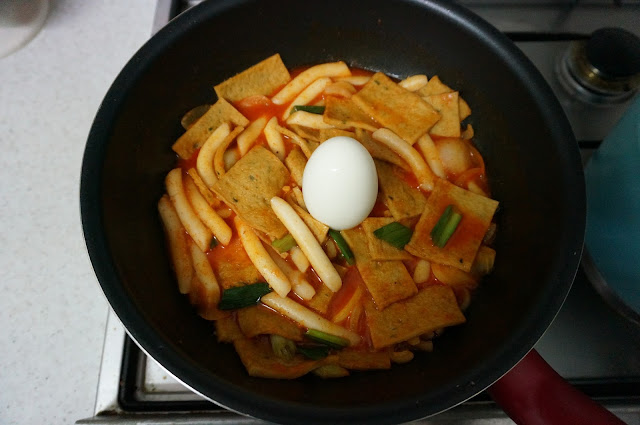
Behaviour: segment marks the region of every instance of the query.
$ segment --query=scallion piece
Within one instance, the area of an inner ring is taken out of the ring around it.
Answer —
[[[349,265],[354,265],[354,256],[351,250],[343,237],[339,231],[333,229],[329,229],[329,234],[336,243],[343,257]]]
[[[229,310],[242,308],[257,304],[261,297],[271,292],[271,289],[267,283],[263,282],[230,288],[223,291],[218,307],[221,310]]]
[[[444,227],[449,219],[453,210],[453,205],[448,205],[442,214],[434,227],[431,232],[431,237],[433,241],[435,236],[435,235],[439,235],[442,231]]]
[[[347,339],[318,330],[314,329],[308,329],[305,335],[308,338],[326,345],[333,348],[343,348],[349,345],[349,341]]]
[[[297,345],[296,350],[300,353],[306,357],[312,360],[319,360],[324,358],[328,356],[329,352],[329,347],[325,346],[307,346]]]
[[[462,218],[462,215],[454,209],[452,205],[448,205],[440,218],[432,230],[430,235],[433,242],[437,247],[442,248],[446,245],[448,241],[455,231]]]
[[[294,105],[292,109],[291,110],[291,114],[292,114],[298,111],[304,111],[309,113],[318,114],[323,114],[325,109],[325,107],[324,106],[302,105]]]
[[[281,359],[289,361],[293,359],[296,353],[296,347],[295,343],[291,340],[282,336],[275,334],[270,334],[270,343],[274,354]]]
[[[410,241],[413,233],[411,229],[397,222],[392,222],[378,229],[373,232],[374,236],[390,244],[396,248],[402,250],[406,244]]]
[[[288,251],[297,245],[295,240],[291,234],[288,234],[282,238],[272,241],[272,246],[281,253]]]

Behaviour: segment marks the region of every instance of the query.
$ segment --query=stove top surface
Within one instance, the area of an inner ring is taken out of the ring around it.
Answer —
[[[566,301],[554,322],[535,347],[557,372],[580,390],[603,404],[628,423],[640,424],[640,327],[623,318],[608,305],[595,290],[581,267]],[[621,116],[630,101],[607,107],[584,103],[569,96],[559,83],[556,74],[556,65],[572,40],[584,38],[594,30],[607,26],[620,26],[639,35],[640,3],[620,1],[559,1],[531,2],[514,0],[498,2],[481,0],[470,0],[461,2],[510,36],[541,72],[556,94],[570,121],[585,160],[589,156]],[[111,313],[107,327],[95,417],[77,422],[78,424],[137,423],[141,415],[155,423],[255,423],[259,421],[229,412],[206,400],[185,387],[144,354],[126,335],[117,318]],[[506,424],[511,422],[483,391],[469,401],[444,413],[416,423]],[[157,12],[156,27],[164,25],[170,17],[199,1],[177,2],[159,0]]]

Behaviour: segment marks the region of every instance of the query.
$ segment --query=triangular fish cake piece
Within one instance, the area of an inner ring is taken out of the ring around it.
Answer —
[[[433,135],[445,137],[460,137],[461,132],[460,128],[459,99],[458,92],[451,92],[428,96],[423,99],[441,114],[441,119],[430,129],[429,133]]]
[[[188,159],[192,156],[194,152],[202,146],[210,135],[223,123],[228,122],[238,126],[246,127],[249,123],[249,120],[224,99],[219,99],[216,103],[209,108],[205,114],[201,117],[173,144],[172,149],[183,159]]]
[[[283,188],[290,180],[289,172],[282,162],[272,153],[261,146],[255,146],[244,156],[226,173],[215,184],[212,189],[229,207],[252,227],[267,234],[274,239],[278,239],[287,234],[287,230],[277,217],[271,208],[270,201],[272,197],[279,196]]]
[[[417,288],[406,268],[402,261],[381,261],[373,260],[369,251],[367,238],[360,226],[356,228],[340,231],[354,254],[356,266],[362,278],[377,307],[383,309],[388,305],[411,296],[417,293]]]
[[[357,93],[351,97],[354,103],[383,126],[388,128],[410,144],[414,144],[420,136],[428,131],[440,118],[439,113],[418,95],[399,86],[383,73],[376,73],[371,78],[369,82]]]
[[[443,179],[438,179],[434,189],[428,199],[423,212],[415,227],[411,240],[404,248],[413,255],[433,262],[458,268],[467,272],[471,269],[474,259],[498,205],[497,201],[491,199],[461,188]],[[450,204],[460,211],[462,218],[451,237],[443,248],[436,246],[431,239],[431,232],[445,210]]]
[[[422,214],[426,202],[426,198],[420,190],[412,186],[404,179],[399,175],[405,171],[383,161],[374,160],[378,174],[378,178],[385,205],[388,207],[395,220],[400,220],[418,216]]]
[[[277,89],[283,86],[291,80],[290,75],[279,54],[276,54],[268,58],[234,76],[215,86],[214,89],[218,97],[233,102],[246,98],[250,96],[262,95],[266,96],[271,94]]]
[[[343,129],[350,128],[361,128],[372,131],[377,130],[380,126],[371,116],[367,114],[361,109],[349,98],[341,98],[329,96],[326,100],[325,110],[323,116],[324,122]]]
[[[414,297],[392,304],[382,311],[370,302],[364,306],[373,346],[377,349],[399,343],[438,329],[464,323],[466,320],[458,305],[453,289],[445,285],[431,285],[422,289]]]

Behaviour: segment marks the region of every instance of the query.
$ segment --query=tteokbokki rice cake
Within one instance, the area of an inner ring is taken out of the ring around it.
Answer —
[[[233,344],[249,375],[270,378],[295,378],[311,372],[322,377],[342,377],[355,370],[386,369],[434,349],[434,340],[449,327],[465,323],[464,313],[481,278],[492,271],[496,252],[490,247],[496,231],[493,217],[499,202],[492,200],[483,158],[473,145],[473,128],[464,122],[472,110],[459,93],[436,76],[414,75],[399,82],[384,74],[352,69],[343,62],[326,63],[289,71],[278,53],[214,87],[218,100],[212,105],[196,106],[181,119],[185,131],[172,146],[179,160],[166,177],[166,192],[158,204],[180,293],[186,294],[200,316],[215,323],[215,339]]]

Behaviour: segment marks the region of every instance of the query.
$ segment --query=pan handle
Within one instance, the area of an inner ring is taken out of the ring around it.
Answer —
[[[609,411],[573,387],[558,374],[535,350],[531,350],[516,366],[488,389],[490,395],[518,425],[563,425],[572,423],[577,424],[618,425],[625,424]]]

